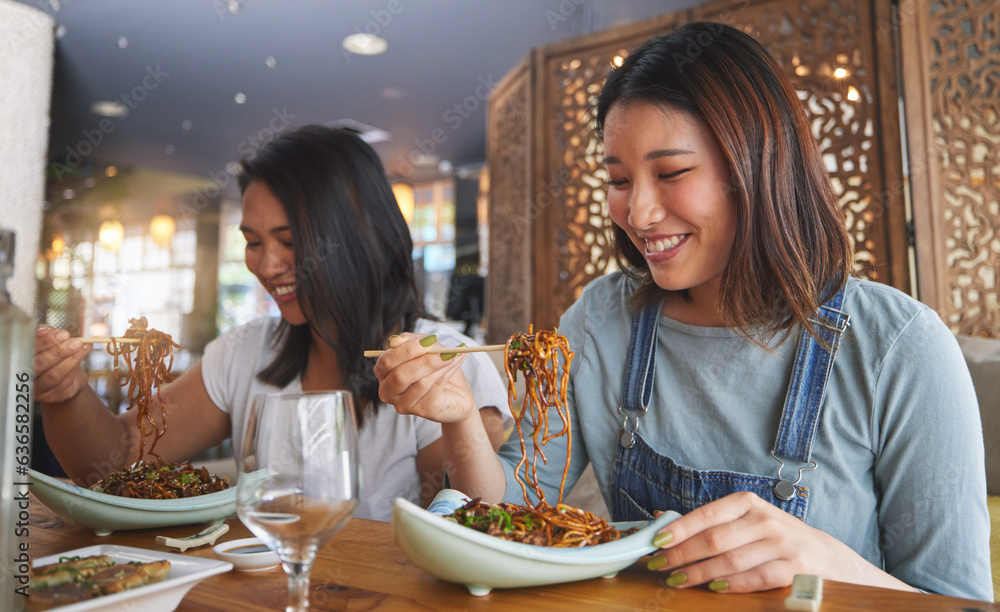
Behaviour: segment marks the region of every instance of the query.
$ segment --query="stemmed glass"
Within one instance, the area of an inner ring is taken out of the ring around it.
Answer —
[[[242,522],[278,555],[289,578],[289,612],[303,611],[308,608],[309,573],[317,551],[348,521],[357,507],[359,495],[358,442],[352,395],[345,391],[294,394],[268,394],[255,397],[238,457],[237,512]]]

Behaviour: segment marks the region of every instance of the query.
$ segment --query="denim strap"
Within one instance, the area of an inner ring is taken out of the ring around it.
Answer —
[[[822,343],[805,329],[800,332],[791,379],[788,388],[778,431],[772,454],[804,463],[809,462],[826,388],[833,362],[843,334],[850,322],[850,316],[840,310],[844,292],[843,286],[827,303],[821,306],[811,321]]]
[[[655,355],[657,342],[658,322],[663,303],[663,298],[652,302],[634,314],[629,349],[623,381],[622,402],[618,410],[624,417],[620,440],[623,447],[630,448],[634,443],[634,436],[638,427],[638,420],[647,410],[652,393],[655,370]]]

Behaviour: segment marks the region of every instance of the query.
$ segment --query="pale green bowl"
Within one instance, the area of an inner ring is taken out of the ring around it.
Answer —
[[[612,523],[618,530],[640,527],[638,532],[608,543],[579,548],[557,548],[531,545],[504,540],[458,524],[437,513],[427,510],[399,497],[395,502],[392,518],[392,534],[394,540],[416,565],[443,580],[463,584],[475,596],[485,595],[495,588],[525,587],[577,581],[599,577],[610,578],[657,548],[652,543],[653,536],[664,526],[680,516],[675,512],[666,512],[650,522]],[[436,510],[445,504],[437,503],[450,491],[444,490],[429,507]]]
[[[236,512],[236,484],[223,491],[190,498],[163,500],[130,499],[93,491],[29,469],[31,482],[30,489],[32,494],[55,514],[66,521],[91,528],[100,537],[116,531],[141,529],[210,522],[219,522]]]

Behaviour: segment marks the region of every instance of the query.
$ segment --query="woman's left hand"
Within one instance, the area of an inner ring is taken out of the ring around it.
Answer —
[[[666,526],[660,533],[669,532],[672,537],[648,564],[652,568],[671,572],[666,581],[668,586],[683,588],[707,583],[712,590],[736,593],[759,591],[789,586],[796,574],[815,574],[827,579],[899,589],[916,590],[871,564],[843,543],[826,533],[809,526],[752,493],[742,492],[732,494],[699,507]]]

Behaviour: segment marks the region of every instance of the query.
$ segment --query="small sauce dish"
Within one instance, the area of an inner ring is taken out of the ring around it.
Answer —
[[[280,561],[276,553],[269,549],[259,538],[245,538],[223,542],[212,547],[215,556],[222,560],[232,563],[235,569],[239,571],[250,572],[265,571],[278,566]]]

